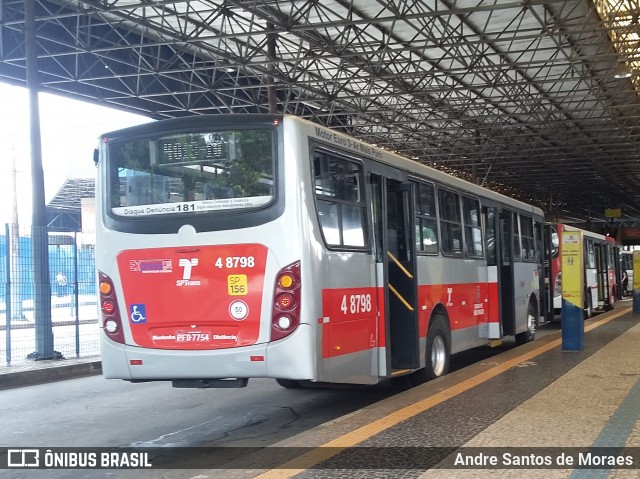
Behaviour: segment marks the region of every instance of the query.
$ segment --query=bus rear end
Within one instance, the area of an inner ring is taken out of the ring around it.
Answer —
[[[101,138],[97,188],[97,261],[101,311],[103,376],[135,381],[170,380],[178,387],[243,387],[251,377],[313,378],[312,327],[300,321],[302,283],[300,241],[284,241],[283,231],[301,232],[296,206],[296,189],[290,188],[291,208],[284,209],[285,187],[282,156],[283,147],[282,117],[258,116],[234,125],[225,118],[200,117],[152,123],[107,134]],[[287,173],[296,176],[296,165],[288,165]],[[270,245],[267,238],[282,238]]]

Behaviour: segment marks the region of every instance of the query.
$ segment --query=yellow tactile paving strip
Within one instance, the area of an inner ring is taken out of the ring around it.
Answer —
[[[464,447],[590,447],[605,425],[640,377],[640,324],[635,326],[591,356],[550,385],[490,426],[467,443]],[[420,477],[426,479],[474,479],[484,472],[493,478],[544,479],[568,478],[572,469],[504,470],[456,470],[428,470]],[[608,478],[624,479],[640,477],[640,471],[619,469],[611,471]],[[626,446],[640,446],[640,430],[637,425],[627,442]]]
[[[612,345],[608,345],[569,373],[579,375],[572,379],[572,386],[565,386],[562,378],[522,405],[528,405],[524,413],[519,407],[486,430],[505,431],[506,435],[486,432],[478,435],[467,446],[491,446],[500,447],[523,446],[588,446],[597,436],[608,418],[605,414],[608,407],[611,414],[638,378],[632,376],[620,377],[613,387],[606,387],[611,392],[601,399],[591,393],[575,391],[576,386],[585,385],[586,375],[601,375],[603,384],[615,371],[603,355]],[[271,470],[256,476],[260,479],[279,479],[292,477],[337,454],[341,448],[352,447],[363,441],[472,388],[477,385],[560,345],[562,339],[556,339],[478,374],[423,400],[418,401],[327,442],[320,447],[283,465],[280,469]],[[569,392],[580,402],[567,401],[572,407],[584,402],[570,417],[579,418],[583,423],[587,417],[586,428],[592,435],[591,439],[583,433],[571,438],[574,430],[569,426],[561,426],[568,417],[557,408]],[[424,476],[441,478],[478,477],[479,470],[456,470],[428,470]],[[614,341],[625,340],[629,336],[635,337],[637,350],[636,365],[632,365],[631,354],[617,360],[630,360],[628,367],[634,366],[640,375],[640,330],[635,334],[626,334]],[[585,327],[586,332],[630,312],[629,307]],[[569,471],[551,470],[528,471],[540,475],[530,477],[566,477]],[[539,426],[545,422],[540,417],[545,409],[554,417],[549,418],[552,426],[554,419],[560,427],[560,432]],[[514,477],[515,470],[491,470],[492,477],[505,473],[500,477]],[[593,413],[595,407],[600,411],[598,416]],[[551,395],[540,400],[540,394]],[[530,414],[537,414],[539,419],[533,419]],[[594,379],[590,379],[586,384],[593,384]],[[517,471],[519,476],[526,471]],[[599,361],[592,359],[599,356]],[[519,439],[514,443],[514,436]]]

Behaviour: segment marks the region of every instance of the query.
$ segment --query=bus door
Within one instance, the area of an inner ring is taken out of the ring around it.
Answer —
[[[622,297],[622,273],[621,252],[620,248],[616,246],[617,247],[613,247],[612,253],[613,257],[613,264],[609,266],[614,270],[613,272],[615,284],[617,285],[615,289],[616,295],[615,299],[619,301]]]
[[[499,213],[498,242],[498,247],[499,251],[497,255],[498,263],[498,273],[500,313],[500,319],[503,335],[514,335],[516,332],[515,328],[516,324],[515,310],[514,267],[513,261],[514,257],[513,251],[514,241],[518,239],[513,233],[515,214],[508,210],[504,210]]]
[[[553,269],[553,262],[554,252],[557,252],[557,247],[553,243],[553,235],[554,231],[552,225],[545,223],[542,227],[542,249],[543,255],[541,292],[542,304],[542,309],[545,321],[550,322],[554,320],[554,303],[555,275]]]
[[[609,295],[609,285],[607,244],[599,243],[594,242],[595,254],[597,289],[597,308],[602,310],[604,309],[608,309],[610,303],[611,303]]]
[[[417,302],[417,280],[413,222],[414,218],[411,183],[398,181],[387,178],[385,182],[384,204],[386,211],[384,221],[385,227],[383,232],[384,256],[386,311],[387,324],[386,325],[388,350],[391,372],[408,369],[417,369],[419,365],[419,348]]]

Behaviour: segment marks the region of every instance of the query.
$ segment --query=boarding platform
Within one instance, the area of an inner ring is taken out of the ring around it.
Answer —
[[[272,469],[262,470],[259,455],[253,471],[226,469],[225,477],[295,478],[373,477],[476,478],[480,477],[615,478],[640,477],[640,331],[640,316],[631,313],[631,301],[618,302],[615,310],[595,316],[585,322],[584,351],[563,352],[561,329],[534,341],[454,372],[277,444],[284,452],[297,450],[301,455]],[[490,456],[497,456],[497,467],[490,464],[455,465],[455,460],[491,461]],[[244,458],[235,465],[247,468],[251,458]],[[622,466],[609,467],[606,461],[622,462]],[[222,471],[210,471],[213,478]],[[568,465],[570,455],[576,463]]]

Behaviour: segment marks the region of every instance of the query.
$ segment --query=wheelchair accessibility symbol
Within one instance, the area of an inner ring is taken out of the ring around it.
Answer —
[[[142,324],[146,323],[146,309],[145,304],[131,304],[129,310],[130,308],[130,319],[131,323],[138,324]]]

